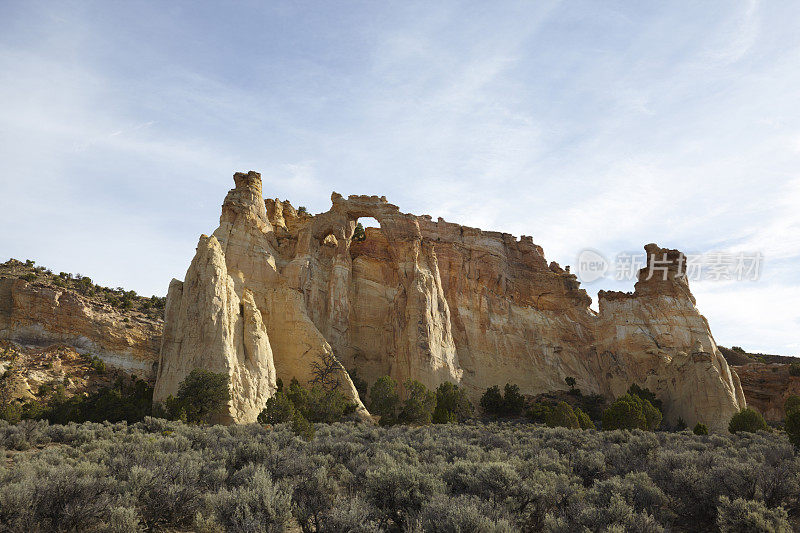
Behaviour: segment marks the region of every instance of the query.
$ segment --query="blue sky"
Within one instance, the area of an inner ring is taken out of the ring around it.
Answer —
[[[729,251],[762,252],[765,260],[759,282],[697,282],[692,288],[718,342],[758,351],[800,355],[800,34],[800,7],[791,2],[282,2],[5,2],[0,9],[0,260],[30,258],[57,271],[80,272],[105,285],[130,287],[144,294],[164,294],[171,277],[183,278],[200,234],[213,231],[234,170],[257,170],[263,174],[265,193],[320,212],[328,209],[330,193],[385,195],[403,210],[482,228],[529,235],[544,248],[547,258],[571,265],[586,246],[611,257],[653,242],[690,252]],[[584,286],[594,296],[599,288],[632,290],[632,283],[606,279]]]

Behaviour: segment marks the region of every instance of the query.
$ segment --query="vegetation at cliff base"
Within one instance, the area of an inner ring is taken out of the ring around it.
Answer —
[[[662,418],[662,413],[647,400],[632,394],[625,394],[615,400],[607,410],[603,413],[602,424],[603,429],[635,429],[654,430],[660,425]]]
[[[167,418],[192,423],[210,422],[215,415],[226,405],[230,398],[229,383],[229,377],[227,373],[216,373],[201,369],[193,369],[180,384],[176,396],[169,396],[164,403],[163,408]]]
[[[744,432],[754,432],[766,430],[767,426],[766,422],[761,414],[751,408],[743,409],[732,417],[728,428],[731,433]]]
[[[51,423],[66,424],[72,422],[118,422],[122,421],[136,422],[151,414],[153,389],[148,383],[133,376],[129,377],[119,376],[111,386],[103,387],[88,393],[68,396],[63,382],[46,383],[39,388],[41,399],[29,400],[23,403],[8,401],[0,395],[0,419],[13,423],[28,419],[35,420],[46,420]]]
[[[785,430],[789,439],[796,447],[800,447],[800,396],[794,395],[790,395],[785,402],[784,406],[785,414]]]
[[[485,414],[496,417],[506,418],[517,417],[522,414],[525,404],[525,399],[517,385],[506,383],[502,394],[498,385],[488,388],[480,400],[480,405]]]

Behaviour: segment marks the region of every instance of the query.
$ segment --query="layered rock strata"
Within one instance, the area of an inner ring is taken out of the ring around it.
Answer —
[[[790,371],[790,366],[786,364],[766,363],[749,363],[741,366],[736,366],[735,370],[741,380],[743,390],[748,401],[748,405],[763,414],[767,421],[778,423],[785,420],[784,404],[790,395],[800,395],[800,376],[791,376]]]
[[[107,305],[98,302],[69,290],[38,283],[31,283],[18,278],[0,278],[0,339],[8,339],[24,345],[44,345],[58,343],[69,344],[81,352],[92,352],[110,365],[147,379],[153,379],[159,356],[162,321],[124,314]]]
[[[583,392],[619,396],[633,383],[652,389],[664,403],[667,421],[703,422],[720,431],[732,414],[745,405],[739,381],[722,357],[679,269],[683,255],[648,244],[648,262],[633,293],[601,293],[599,314],[589,308],[591,300],[570,272],[546,260],[542,249],[526,236],[520,238],[403,213],[383,197],[331,195],[332,209],[313,217],[297,212],[288,201],[263,200],[259,173],[235,174],[236,187],[226,196],[219,227],[211,237],[203,236],[185,281],[171,283],[155,399],[171,395],[192,367],[212,368],[230,374],[234,398],[225,416],[232,421],[251,421],[274,388],[274,377],[310,381],[313,362],[330,355],[342,364],[343,388],[366,414],[344,368],[355,369],[370,382],[387,373],[399,382],[415,378],[432,389],[447,380],[462,385],[476,402],[487,386],[515,383],[527,394],[567,388],[563,378],[572,375]],[[363,243],[351,240],[358,218],[376,218],[381,228],[368,228]],[[657,263],[662,278],[648,276]]]

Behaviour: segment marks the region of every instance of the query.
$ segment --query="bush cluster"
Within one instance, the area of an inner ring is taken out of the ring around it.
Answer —
[[[284,391],[282,382],[279,380],[277,392],[267,400],[265,408],[258,417],[258,422],[265,424],[291,423],[296,434],[308,439],[313,438],[314,432],[313,423],[330,423],[340,421],[355,411],[356,405],[337,389],[327,389],[323,386],[315,384],[309,389],[301,386],[297,379],[292,379],[288,390]]]
[[[45,420],[55,424],[66,424],[72,422],[115,422],[126,421],[131,423],[140,421],[151,414],[153,388],[145,381],[132,376],[127,378],[119,377],[112,386],[102,388],[87,394],[68,397],[63,383],[58,382],[42,385],[39,390],[44,398],[37,400],[31,400],[21,405],[15,402],[0,401],[0,419],[13,423],[23,420]]]
[[[140,423],[94,423],[50,425],[45,421],[0,422],[0,443],[8,458],[0,466],[0,529],[13,532],[70,531],[316,531],[351,532],[394,531],[561,531],[791,531],[800,510],[800,460],[783,434],[766,432],[708,436],[639,430],[581,431],[508,422],[379,427],[349,423],[317,424],[313,441],[295,436],[290,425],[199,426],[147,417]]]
[[[745,408],[731,418],[729,425],[729,431],[732,433],[736,433],[740,431],[747,432],[755,432],[765,430],[768,428],[765,420],[762,415],[752,408]]]
[[[506,383],[502,394],[498,385],[488,388],[480,400],[480,405],[486,415],[497,417],[506,418],[517,417],[521,415],[525,406],[525,399],[517,385]]]
[[[795,446],[800,447],[800,396],[794,395],[790,395],[785,402],[784,406],[785,416],[785,430],[790,440]]]
[[[216,373],[202,369],[193,369],[180,384],[176,396],[170,395],[163,404],[156,406],[156,413],[172,420],[181,420],[188,423],[209,423],[230,400],[229,381],[228,373]]]
[[[410,380],[404,384],[406,398],[402,401],[395,382],[390,376],[383,376],[374,383],[369,394],[369,409],[372,414],[378,416],[380,425],[387,426],[396,424],[423,425],[434,423],[440,424],[464,422],[472,416],[473,408],[464,391],[456,385],[445,381],[434,391],[429,391],[420,381]]]
[[[616,399],[603,414],[602,427],[607,430],[620,429],[640,429],[653,431],[660,425],[662,418],[661,412],[648,400],[636,394],[628,393]]]

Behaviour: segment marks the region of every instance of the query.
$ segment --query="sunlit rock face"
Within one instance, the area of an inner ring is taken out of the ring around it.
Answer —
[[[69,344],[82,353],[90,353],[99,357],[109,365],[137,375],[145,379],[152,379],[154,368],[159,358],[159,341],[162,329],[162,320],[122,312],[105,303],[78,294],[74,291],[40,283],[29,283],[21,278],[0,278],[0,339],[8,339],[24,345],[46,345],[60,343]]]
[[[231,399],[217,421],[224,423],[254,421],[276,389],[276,377],[295,378],[307,383],[312,377],[312,364],[326,354],[332,354],[331,347],[309,317],[302,294],[290,286],[279,270],[280,259],[273,226],[267,218],[259,173],[235,174],[235,188],[229,192],[224,202],[219,226],[212,236],[201,236],[195,256],[183,282],[172,280],[168,295],[159,369],[154,394],[154,401],[161,401],[177,393],[179,385],[195,367],[229,375]],[[345,370],[341,367],[341,387],[358,405],[361,416],[368,416]]]
[[[387,373],[400,383],[413,378],[432,388],[447,380],[462,385],[476,403],[487,386],[515,383],[528,395],[567,387],[563,378],[573,376],[582,392],[618,396],[633,383],[649,387],[663,400],[668,421],[703,422],[720,431],[744,402],[738,379],[718,352],[706,322],[697,310],[685,278],[676,271],[680,252],[647,245],[649,259],[666,253],[671,265],[661,280],[640,278],[634,294],[601,293],[599,314],[589,308],[591,300],[570,272],[545,260],[543,250],[529,237],[490,232],[402,212],[383,197],[332,195],[332,209],[314,216],[300,213],[287,201],[263,200],[259,173],[235,174],[235,186],[224,201],[220,226],[211,237],[203,236],[184,283],[173,281],[168,299],[156,400],[168,397],[192,368],[203,367],[230,374],[232,398],[225,421],[252,421],[275,388],[275,378],[310,381],[314,362],[331,353],[341,365],[342,390],[358,402],[361,415],[367,415],[344,368],[355,369],[370,382]],[[365,241],[351,240],[358,218],[375,218],[381,228],[367,228]]]

